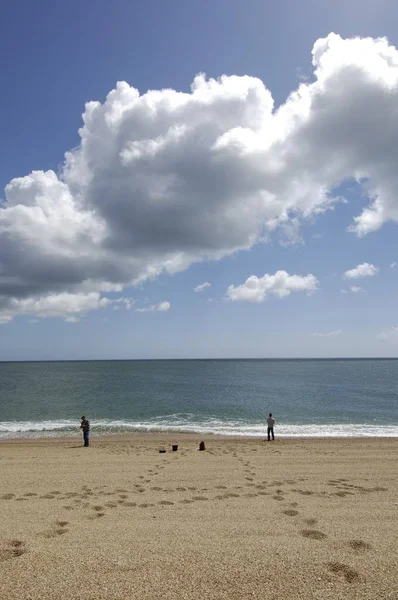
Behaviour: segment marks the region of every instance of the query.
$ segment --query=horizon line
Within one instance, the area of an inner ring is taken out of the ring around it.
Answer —
[[[185,361],[276,361],[358,361],[365,360],[367,361],[376,360],[380,361],[385,360],[393,361],[398,359],[398,357],[374,357],[370,356],[362,357],[348,357],[344,356],[340,357],[334,357],[219,357],[215,358],[209,357],[160,358],[113,358],[61,359],[0,359],[0,364],[5,363],[48,363],[52,362],[56,363],[63,362],[136,362]]]

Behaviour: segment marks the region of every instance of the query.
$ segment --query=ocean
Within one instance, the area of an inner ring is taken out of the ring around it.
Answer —
[[[398,360],[372,360],[259,360],[179,360],[105,361],[0,363],[0,438],[69,436],[79,434],[80,417],[84,414],[91,420],[92,436],[141,432],[196,432],[204,435],[217,434],[264,437],[266,433],[266,417],[271,411],[276,419],[275,435],[289,437],[323,437],[398,436]]]

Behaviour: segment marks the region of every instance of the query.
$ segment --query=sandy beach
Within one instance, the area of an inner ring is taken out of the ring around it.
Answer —
[[[205,452],[197,452],[200,437],[153,434],[130,437],[96,439],[94,434],[89,450],[82,447],[80,437],[58,440],[9,441],[0,443],[0,598],[5,600],[68,599],[242,599],[250,598],[279,599],[398,599],[398,498],[397,471],[398,439],[278,439],[271,444],[259,439],[207,438]],[[172,441],[180,444],[177,452],[169,451]],[[163,444],[167,449],[166,455],[157,452]]]

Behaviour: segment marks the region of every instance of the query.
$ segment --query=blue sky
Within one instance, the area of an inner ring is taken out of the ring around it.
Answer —
[[[398,356],[397,279],[397,214],[393,169],[398,151],[395,135],[398,123],[387,103],[397,90],[379,61],[398,43],[395,27],[398,8],[393,2],[344,2],[286,1],[272,3],[256,0],[114,2],[7,2],[0,23],[0,56],[3,88],[0,98],[1,161],[0,166],[1,211],[10,215],[0,226],[0,325],[0,360],[120,358]],[[214,90],[207,89],[208,99],[191,106],[183,121],[174,111],[152,128],[143,112],[103,136],[106,119],[89,124],[80,166],[64,176],[64,153],[78,147],[86,101],[103,101],[119,80],[141,91],[170,89],[190,94],[192,81],[199,72],[210,78],[237,75],[260,79],[273,96],[274,112],[301,83],[317,85],[310,53],[315,42],[333,32],[342,37],[320,46],[325,62],[318,65],[327,82],[311,91],[312,112],[309,117],[297,108],[300,127],[282,142],[273,140],[276,150],[245,148],[252,163],[233,155],[236,148],[227,138],[218,163],[207,163],[197,140],[220,127],[218,141],[232,129],[252,128],[261,143],[272,126],[257,126],[266,97],[257,83],[240,81],[218,88],[225,104],[220,114]],[[34,205],[48,188],[48,181],[11,183],[7,193],[2,191],[13,179],[26,177],[33,171],[55,171],[57,180],[51,188],[51,211],[57,211],[66,185],[78,215],[94,210],[96,220],[91,228],[66,241],[70,221],[57,220],[60,231],[53,233],[54,214],[42,225]],[[313,276],[317,283],[296,289],[289,278],[278,287],[268,277],[254,302],[246,300],[243,289],[232,292],[252,276],[273,276],[280,270],[289,276]],[[387,36],[390,46],[366,45],[363,54],[376,59],[361,65],[362,46],[347,45],[352,37]],[[278,182],[263,184],[262,164],[270,165],[276,156],[287,163]],[[181,197],[163,192],[167,176],[182,172]],[[370,225],[364,216],[354,232],[349,229],[377,197],[382,206]],[[111,232],[95,252],[84,236],[94,237],[103,223]],[[376,267],[371,275],[347,279],[343,273],[365,263]],[[273,205],[289,206],[289,218],[274,208],[265,214],[257,207],[271,193]],[[156,163],[148,140],[156,145],[164,134],[168,149]],[[249,110],[241,99],[247,87],[256,98]],[[115,157],[124,156],[123,168],[132,169],[127,180],[119,164],[112,172]],[[126,145],[108,158],[107,151],[124,136]],[[84,308],[69,313],[63,295]],[[153,183],[162,200],[159,210],[153,206]],[[135,151],[145,155],[145,170],[139,171]],[[145,182],[129,197],[132,184],[145,174]],[[181,267],[167,267],[170,256],[173,263],[183,257]],[[212,284],[200,293],[193,289],[206,281]],[[184,136],[173,146],[170,131]],[[258,218],[268,223],[264,231],[257,228]],[[145,138],[145,149],[130,145]],[[252,181],[258,173],[260,183],[254,191]],[[244,232],[236,225],[251,220]],[[64,261],[66,254],[80,277]],[[239,101],[229,101],[236,87]],[[323,188],[333,200],[321,199]],[[9,208],[24,206],[16,216]],[[348,62],[353,77],[345,79]],[[322,113],[317,103],[320,97],[325,105]],[[31,210],[28,226],[22,219]],[[344,108],[358,94],[349,111]],[[185,133],[199,122],[191,136]],[[91,168],[89,185],[84,177]],[[342,135],[350,130],[350,142]],[[390,95],[383,95],[388,82]]]

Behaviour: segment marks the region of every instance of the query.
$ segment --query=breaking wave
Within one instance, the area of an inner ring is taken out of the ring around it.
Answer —
[[[196,415],[186,414],[173,414],[145,420],[125,420],[95,419],[91,421],[92,435],[108,435],[158,432],[195,433],[206,435],[244,436],[251,437],[266,437],[267,429],[265,423],[253,423],[238,419],[232,420],[222,420],[218,418],[200,418]],[[367,423],[321,424],[280,423],[275,430],[278,436],[295,438],[302,437],[324,438],[333,437],[398,437],[398,425],[371,424]],[[79,422],[75,420],[59,420],[28,421],[12,422],[0,422],[0,439],[17,438],[35,438],[72,436],[79,432]]]

